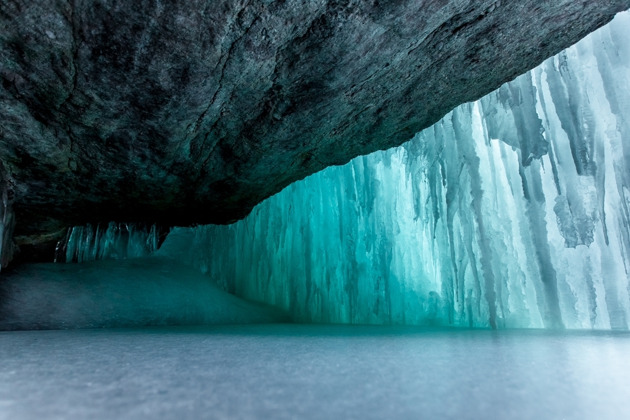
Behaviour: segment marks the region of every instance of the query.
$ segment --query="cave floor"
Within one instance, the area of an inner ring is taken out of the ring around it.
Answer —
[[[582,332],[454,330],[356,326],[269,324],[268,325],[0,332],[0,419],[118,419],[285,418],[316,419],[349,418],[364,419],[405,418],[630,418],[630,333],[621,332]]]

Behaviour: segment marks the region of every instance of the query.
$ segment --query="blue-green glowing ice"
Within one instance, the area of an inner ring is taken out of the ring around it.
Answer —
[[[630,315],[629,283],[630,255],[630,14],[624,13],[600,31],[477,102],[463,105],[401,147],[357,158],[344,166],[330,168],[293,185],[258,206],[248,218],[231,226],[212,226],[174,230],[160,251],[197,266],[222,287],[241,296],[283,307],[299,321],[357,323],[432,324],[461,326],[611,328],[627,329]]]

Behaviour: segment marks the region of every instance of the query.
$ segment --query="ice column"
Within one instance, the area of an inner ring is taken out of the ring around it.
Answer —
[[[57,244],[55,262],[80,262],[107,259],[121,259],[146,256],[152,254],[158,247],[160,240],[160,230],[155,224],[149,227],[134,224],[112,223],[105,225],[93,225],[77,226],[69,229],[64,240]]]

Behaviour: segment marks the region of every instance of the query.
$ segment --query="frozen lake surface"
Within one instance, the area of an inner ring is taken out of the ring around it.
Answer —
[[[433,330],[408,328],[273,324],[269,325],[46,331],[0,332],[0,419],[190,419],[213,418],[318,419],[453,418],[462,419],[485,418],[523,419],[542,418],[630,418],[630,333],[600,332],[503,331],[467,330]]]

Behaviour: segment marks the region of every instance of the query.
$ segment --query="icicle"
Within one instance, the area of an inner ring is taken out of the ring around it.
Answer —
[[[81,262],[105,259],[122,259],[147,256],[153,253],[158,249],[160,242],[160,229],[155,225],[150,226],[149,228],[133,224],[118,224],[111,222],[105,228],[99,224],[95,227],[89,224],[84,226],[78,226],[70,228],[64,240],[59,242],[56,247],[55,262]]]

